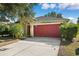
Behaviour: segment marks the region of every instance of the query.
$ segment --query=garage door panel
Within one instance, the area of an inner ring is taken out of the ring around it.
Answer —
[[[34,28],[34,36],[47,37],[60,37],[60,31],[59,26],[61,25],[57,24],[54,24],[50,25],[35,25]]]

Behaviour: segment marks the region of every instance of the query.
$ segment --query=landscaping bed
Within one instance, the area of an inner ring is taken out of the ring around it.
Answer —
[[[61,56],[76,56],[76,49],[79,48],[79,42],[75,41],[76,42],[70,42],[66,41],[68,42],[61,42],[58,55]]]
[[[79,55],[78,51],[79,53],[79,39],[78,26],[76,24],[70,23],[63,23],[60,28],[61,30],[61,42],[58,55],[61,56],[74,56]]]
[[[0,47],[3,46],[14,43],[20,40],[16,39],[8,38],[3,39],[5,38],[1,38],[0,41]]]

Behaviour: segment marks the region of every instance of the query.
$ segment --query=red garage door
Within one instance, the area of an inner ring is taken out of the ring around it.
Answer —
[[[48,25],[35,25],[34,28],[34,36],[45,37],[60,37],[60,29],[59,28],[60,24],[50,24]]]

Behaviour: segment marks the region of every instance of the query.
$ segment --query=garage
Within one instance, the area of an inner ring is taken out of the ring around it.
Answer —
[[[59,38],[60,36],[60,27],[61,23],[62,23],[66,20],[62,18],[46,17],[38,17],[35,22],[30,24],[30,36],[33,37],[50,37]]]
[[[56,37],[56,38],[60,37],[60,27],[59,29],[60,25],[61,24],[49,24],[51,23],[48,24],[44,23],[46,24],[34,25],[34,36],[39,37]]]

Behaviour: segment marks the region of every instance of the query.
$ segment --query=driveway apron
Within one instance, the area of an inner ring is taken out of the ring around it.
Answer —
[[[60,43],[60,39],[59,38],[45,37],[34,37],[30,38],[26,38],[25,40],[21,40],[15,43],[4,46],[0,47],[0,56],[57,56],[58,54]]]

